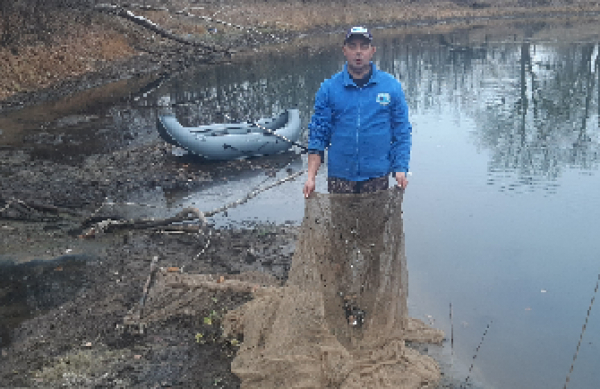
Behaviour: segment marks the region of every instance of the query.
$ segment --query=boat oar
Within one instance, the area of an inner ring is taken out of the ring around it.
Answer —
[[[274,136],[294,145],[302,149],[303,152],[308,152],[308,148],[305,146],[301,144],[291,140],[280,134],[279,134],[272,130],[263,126],[257,122],[253,122],[249,120],[248,119],[247,123],[254,125]],[[225,114],[223,115],[230,120],[232,120],[232,119],[229,115]]]

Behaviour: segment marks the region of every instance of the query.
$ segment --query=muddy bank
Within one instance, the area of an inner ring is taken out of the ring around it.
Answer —
[[[209,164],[199,159],[173,156],[165,143],[144,132],[132,132],[124,138],[118,125],[98,126],[98,118],[70,116],[60,120],[65,126],[46,131],[25,133],[24,139],[0,150],[0,276],[0,383],[9,387],[105,386],[118,384],[127,387],[149,387],[169,385],[184,387],[212,387],[214,383],[224,382],[222,387],[237,387],[228,369],[234,348],[218,336],[218,323],[207,327],[201,317],[174,317],[169,322],[149,328],[144,336],[120,332],[117,327],[129,310],[139,305],[152,258],[157,257],[159,267],[177,267],[189,273],[229,274],[258,269],[285,278],[295,240],[295,230],[270,225],[242,231],[217,230],[209,225],[200,233],[164,233],[161,229],[126,230],[115,233],[89,234],[96,220],[140,218],[151,216],[173,216],[169,210],[143,207],[143,203],[164,204],[165,192],[198,189],[246,170],[266,175],[286,165],[294,156]],[[206,315],[234,307],[247,300],[249,295],[224,293],[204,302]],[[111,138],[109,150],[82,148],[83,136],[97,131]],[[200,331],[214,334],[210,342],[198,343],[195,336]],[[79,130],[69,132],[69,124]]]
[[[214,231],[200,235],[183,234],[175,235],[136,233],[126,233],[106,244],[106,248],[93,257],[56,261],[40,266],[33,275],[22,268],[3,268],[11,273],[11,283],[3,287],[2,306],[5,311],[11,308],[11,294],[27,292],[30,299],[39,302],[44,313],[22,324],[10,337],[10,346],[5,345],[9,340],[3,338],[0,378],[4,385],[34,387],[82,386],[165,387],[237,387],[237,379],[227,370],[236,347],[219,336],[219,321],[222,313],[246,301],[250,296],[242,293],[215,292],[211,299],[197,302],[204,315],[172,317],[166,322],[150,326],[143,335],[121,330],[124,315],[139,305],[143,286],[149,274],[152,257],[157,255],[159,267],[178,267],[188,273],[230,274],[265,268],[283,276],[290,261],[296,234],[296,229],[270,226],[265,226],[249,231]],[[57,288],[50,294],[39,285],[53,285]],[[205,340],[198,342],[196,336],[199,332],[205,334]],[[214,319],[209,325],[203,319],[210,316]]]
[[[77,148],[81,131],[72,133],[65,130],[30,133],[20,143],[0,150],[0,247],[1,279],[0,298],[0,381],[3,385],[33,387],[120,385],[128,387],[238,387],[237,379],[230,374],[229,365],[236,347],[219,336],[219,314],[248,300],[249,294],[221,293],[203,302],[205,315],[173,317],[167,322],[151,327],[142,335],[120,331],[118,326],[129,311],[139,305],[152,258],[157,257],[159,267],[176,267],[190,273],[234,274],[251,270],[265,271],[284,280],[296,240],[296,229],[268,225],[242,230],[218,230],[208,225],[199,233],[164,233],[162,229],[126,230],[116,233],[88,234],[96,220],[132,218],[161,215],[171,216],[170,211],[153,209],[148,213],[140,204],[155,201],[169,191],[198,189],[246,170],[267,176],[286,166],[296,155],[219,163],[208,163],[198,159],[174,156],[165,143],[145,133],[131,133],[124,138],[118,127],[93,125],[95,129],[115,138],[110,150],[68,151]],[[71,117],[74,126],[82,130],[88,121],[81,117]],[[209,334],[202,343],[197,342],[197,333]],[[202,319],[210,314],[215,324],[207,325]]]

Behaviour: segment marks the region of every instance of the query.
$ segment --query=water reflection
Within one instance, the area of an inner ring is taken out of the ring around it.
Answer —
[[[456,118],[470,117],[477,125],[472,139],[480,149],[490,151],[488,183],[504,190],[539,187],[549,191],[555,191],[556,180],[565,169],[573,168],[591,170],[598,166],[598,43],[594,41],[575,44],[560,44],[552,42],[533,43],[536,34],[542,34],[550,26],[533,23],[507,37],[482,29],[470,29],[449,34],[411,35],[396,36],[383,32],[377,42],[378,49],[375,60],[380,68],[392,73],[402,81],[413,115],[425,115],[446,112]],[[344,62],[338,45],[333,45],[318,52],[300,51],[288,55],[266,54],[258,59],[248,59],[246,63],[208,68],[192,72],[168,82],[139,104],[150,106],[168,106],[186,126],[225,121],[225,114],[239,121],[271,115],[289,107],[299,107],[305,125],[311,114],[314,96],[321,82],[339,70]]]
[[[514,49],[511,56],[518,65],[508,69],[503,77],[504,85],[488,95],[484,101],[485,109],[479,109],[477,120],[479,127],[478,139],[479,145],[492,151],[490,165],[490,184],[498,181],[498,176],[512,175],[511,186],[540,186],[545,189],[554,190],[552,185],[565,169],[596,170],[598,165],[599,139],[597,134],[598,124],[598,43],[553,46],[541,44],[523,43]]]
[[[32,158],[50,160],[58,162],[77,163],[83,158],[92,154],[106,153],[127,145],[139,137],[145,142],[157,138],[155,129],[147,124],[156,118],[146,112],[128,110],[125,106],[137,95],[142,95],[156,84],[158,79],[155,75],[113,82],[97,88],[71,94],[62,99],[0,114],[0,146],[28,150]]]

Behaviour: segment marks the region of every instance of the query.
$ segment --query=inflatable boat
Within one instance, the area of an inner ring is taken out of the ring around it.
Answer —
[[[270,118],[263,118],[254,123],[249,122],[201,125],[197,127],[183,127],[174,115],[163,115],[158,117],[157,122],[158,131],[164,140],[174,145],[181,147],[191,153],[212,160],[227,160],[269,155],[281,153],[287,151],[299,138],[301,130],[299,109],[289,109],[274,117]]]

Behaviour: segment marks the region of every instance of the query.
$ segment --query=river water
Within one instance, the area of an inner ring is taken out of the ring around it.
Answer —
[[[600,307],[593,305],[600,274],[600,182],[598,171],[600,145],[599,32],[597,20],[587,21],[525,21],[516,24],[472,25],[453,32],[401,34],[389,29],[375,31],[377,51],[374,59],[378,67],[395,75],[402,83],[409,103],[414,134],[410,182],[403,203],[410,285],[409,304],[410,314],[444,330],[449,338],[441,351],[457,379],[486,388],[548,389],[561,387],[594,388],[600,381],[600,371],[596,366],[600,356]],[[300,109],[304,126],[309,121],[315,94],[322,81],[343,67],[339,36],[301,39],[296,50],[267,53],[234,66],[204,67],[166,80],[134,101],[116,102],[109,110],[108,120],[118,121],[121,128],[154,136],[154,120],[158,112],[171,111],[186,125],[224,121],[224,115],[251,121],[292,106]],[[299,224],[303,215],[302,178],[268,190],[245,204],[213,218],[214,223],[221,226],[260,222]],[[167,194],[160,204],[176,210],[191,204],[207,211],[234,200],[265,181],[264,173],[244,173],[196,192]],[[305,168],[305,156],[298,154],[289,165],[294,170]],[[324,170],[317,184],[317,191],[325,191]],[[287,175],[283,168],[272,180]]]
[[[587,316],[600,273],[600,181],[598,174],[600,144],[599,121],[599,31],[593,23],[590,36],[581,35],[566,25],[526,23],[490,31],[483,27],[447,34],[396,36],[389,32],[379,33],[375,63],[401,80],[410,105],[414,136],[410,183],[405,199],[404,210],[410,283],[409,303],[412,315],[443,329],[453,341],[444,351],[459,379],[474,381],[486,388],[544,389],[561,387],[580,388],[596,387],[600,377],[596,364],[600,357],[600,314],[595,306]],[[299,106],[307,123],[315,92],[322,81],[344,64],[338,44],[328,48],[280,56],[264,56],[242,68],[221,68],[195,73],[165,86],[161,96],[172,103],[202,99],[199,109],[181,108],[177,114],[198,122],[206,105],[215,107],[209,111],[235,111],[240,118],[255,113],[270,114],[288,106]],[[252,220],[300,223],[303,212],[300,180],[277,187],[236,209],[215,223],[241,223]],[[203,204],[208,210],[260,183],[264,176],[249,177],[174,200],[173,204]],[[588,323],[574,363],[574,358],[586,318]],[[317,190],[325,191],[323,174]]]

